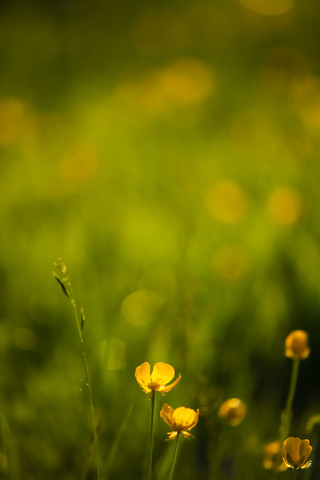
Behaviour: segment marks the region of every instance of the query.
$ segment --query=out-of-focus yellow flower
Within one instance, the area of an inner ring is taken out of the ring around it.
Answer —
[[[309,439],[302,440],[296,437],[289,437],[283,442],[282,449],[282,455],[283,461],[287,467],[298,469],[299,468],[307,468],[312,461],[308,460],[312,450]]]
[[[164,394],[170,391],[181,379],[180,373],[177,378],[174,382],[169,385],[167,385],[172,379],[175,374],[175,370],[171,365],[161,362],[156,363],[151,374],[150,373],[150,365],[148,362],[144,362],[144,363],[136,368],[135,372],[135,376],[138,383],[147,394],[157,391]]]
[[[303,208],[303,200],[301,195],[296,189],[289,187],[283,186],[279,186],[273,190],[270,196],[267,207],[269,215],[274,222],[279,225],[284,226],[289,226],[293,225],[297,222],[301,215]]]
[[[300,330],[293,330],[287,337],[285,341],[285,354],[286,356],[295,360],[305,359],[309,356],[310,352],[310,348],[308,346],[308,335],[306,331]]]
[[[274,441],[267,444],[264,449],[263,464],[264,468],[267,470],[274,470],[276,469],[280,471],[284,471],[288,468],[287,467],[284,463],[280,463],[281,459],[280,454],[279,456],[280,450],[280,442],[278,441]]]
[[[59,171],[61,180],[72,186],[81,186],[89,183],[94,180],[98,172],[98,157],[92,145],[82,143],[75,146],[72,150],[68,151],[61,159],[59,165]]]
[[[173,431],[168,433],[168,441],[174,438],[180,433],[187,437],[193,437],[188,431],[192,429],[198,422],[199,414],[199,409],[195,410],[189,408],[183,407],[179,407],[175,409],[165,403],[162,407],[160,414],[161,418],[171,427]]]
[[[218,411],[218,416],[223,419],[232,426],[236,426],[240,424],[244,418],[246,414],[246,406],[243,401],[237,398],[231,398],[222,403]]]
[[[246,6],[250,10],[261,15],[273,16],[277,15],[281,15],[287,12],[293,8],[294,4],[293,0],[240,0],[242,4]]]
[[[161,71],[159,78],[159,85],[167,97],[167,99],[177,105],[195,105],[205,100],[211,95],[214,85],[213,77],[208,65],[199,59],[187,58],[182,58],[177,60],[171,65]]]
[[[235,224],[244,219],[248,209],[248,200],[245,192],[240,185],[230,181],[220,181],[213,184],[206,193],[206,198],[205,198],[208,211],[215,219],[225,224]]]
[[[159,309],[163,303],[163,299],[154,291],[146,289],[140,289],[129,294],[123,301],[121,307],[121,312],[126,321],[131,324],[138,327],[141,326],[145,326],[151,323],[156,316]]]

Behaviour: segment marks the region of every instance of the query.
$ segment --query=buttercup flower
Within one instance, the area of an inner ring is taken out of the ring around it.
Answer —
[[[283,442],[282,449],[282,455],[283,461],[287,467],[298,469],[299,468],[306,468],[310,465],[311,461],[308,459],[311,453],[312,448],[308,439],[302,440],[300,438],[290,437]]]
[[[264,448],[263,465],[266,470],[273,470],[275,469],[280,471],[284,471],[288,468],[287,467],[282,461],[282,456],[281,458],[279,454],[280,452],[280,442],[278,441],[275,441],[268,443]]]
[[[179,374],[177,378],[174,382],[169,385],[167,385],[173,378],[175,374],[175,370],[171,365],[161,362],[156,363],[151,374],[150,373],[150,365],[148,362],[144,362],[144,363],[136,368],[135,372],[135,376],[138,383],[142,388],[144,392],[148,394],[157,391],[163,394],[168,392],[180,381],[181,375]]]
[[[295,360],[305,359],[309,356],[310,350],[308,346],[308,335],[306,331],[300,330],[293,330],[287,337],[285,341],[285,354],[286,356]]]
[[[179,434],[177,433],[182,433],[186,437],[193,437],[188,431],[192,429],[198,422],[199,414],[199,409],[196,411],[192,409],[184,407],[180,407],[176,409],[173,408],[166,403],[162,407],[160,414],[161,418],[168,424],[173,431],[168,433],[168,441],[174,438]]]
[[[237,398],[232,398],[222,403],[218,411],[218,416],[223,419],[232,426],[236,426],[240,424],[244,418],[246,414],[246,406],[243,401]]]

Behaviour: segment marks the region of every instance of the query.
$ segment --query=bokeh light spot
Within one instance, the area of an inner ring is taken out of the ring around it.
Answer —
[[[77,145],[74,149],[68,152],[60,161],[59,169],[61,178],[66,182],[75,185],[82,185],[88,183],[96,176],[98,165],[98,161],[96,153],[92,147],[88,145]]]
[[[294,4],[293,0],[240,0],[242,4],[250,10],[256,13],[263,15],[278,15],[283,14],[287,12],[293,8]]]
[[[200,60],[192,58],[181,58],[165,67],[148,72],[138,78],[131,78],[119,84],[116,94],[119,100],[139,109],[144,113],[154,116],[160,116],[166,113],[181,107],[197,105],[207,99],[212,93],[214,89],[214,78],[210,68],[206,63]]]
[[[230,181],[223,181],[213,184],[208,190],[206,196],[206,202],[209,213],[217,220],[221,221],[222,223],[231,224],[241,221],[247,212],[247,198],[246,194],[240,186]]]
[[[290,84],[290,92],[297,106],[298,111],[305,125],[312,128],[320,129],[320,78],[312,75],[306,75]]]
[[[122,303],[121,307],[121,311],[123,316],[127,322],[135,326],[147,326],[154,320],[157,313],[163,302],[160,296],[156,293],[152,291],[146,289],[142,289],[134,292],[127,296]]]
[[[195,59],[180,59],[165,69],[160,74],[160,85],[170,100],[183,105],[196,104],[208,98],[212,92],[213,88],[213,76],[208,66],[202,61]]]
[[[27,107],[24,102],[19,99],[14,97],[4,98],[0,100],[0,145],[5,146],[9,145],[22,139],[28,134],[32,125],[27,111]]]
[[[274,189],[269,198],[268,205],[268,212],[271,218],[276,224],[289,226],[295,224],[299,218],[302,212],[302,208],[303,204],[302,199],[300,193],[296,190],[290,187],[278,187]]]

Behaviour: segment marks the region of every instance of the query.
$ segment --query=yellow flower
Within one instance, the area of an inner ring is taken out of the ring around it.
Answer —
[[[246,414],[246,406],[243,401],[237,398],[232,398],[222,403],[218,411],[218,416],[223,419],[232,426],[236,426],[240,424],[244,418]]]
[[[300,438],[290,437],[283,442],[282,449],[282,455],[283,461],[287,467],[298,469],[299,468],[306,468],[310,465],[311,461],[308,459],[311,453],[312,448],[308,439],[302,440]]]
[[[136,368],[135,372],[135,376],[138,383],[141,386],[145,393],[149,393],[153,394],[153,392],[157,391],[164,394],[170,391],[181,379],[180,373],[177,378],[174,382],[169,385],[167,385],[172,379],[175,374],[175,370],[171,365],[161,362],[156,363],[151,374],[150,373],[150,365],[148,362],[144,362],[144,363]]]
[[[179,434],[177,433],[182,433],[186,437],[193,437],[188,431],[192,429],[198,422],[199,414],[199,409],[196,411],[192,409],[184,407],[180,407],[176,409],[173,408],[166,403],[162,407],[160,414],[161,418],[171,427],[173,431],[168,433],[168,441],[174,438]]]
[[[280,442],[278,441],[275,441],[268,443],[264,448],[263,465],[266,470],[275,470],[284,471],[288,468],[287,467],[283,462],[282,464],[282,459],[280,455]]]
[[[308,335],[306,331],[300,330],[293,330],[287,337],[285,341],[285,354],[286,356],[295,360],[301,359],[305,359],[309,356],[310,350],[308,346]]]

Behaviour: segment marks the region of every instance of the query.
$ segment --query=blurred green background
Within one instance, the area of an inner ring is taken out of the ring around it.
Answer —
[[[0,177],[1,198],[0,273],[1,430],[0,461],[1,479],[80,479],[90,440],[90,418],[79,344],[71,307],[51,275],[54,262],[61,256],[68,266],[76,299],[86,311],[85,340],[101,426],[100,443],[103,468],[110,466],[110,479],[141,479],[148,437],[150,401],[135,381],[134,371],[143,361],[171,363],[182,376],[181,384],[157,402],[202,409],[199,424],[194,430],[196,441],[184,442],[175,478],[211,478],[221,460],[228,463],[215,478],[242,479],[271,478],[274,474],[262,471],[262,445],[277,438],[281,411],[284,407],[292,363],[284,357],[284,339],[293,328],[309,331],[312,356],[302,363],[294,408],[293,435],[306,438],[306,421],[320,410],[319,368],[320,260],[319,173],[320,120],[319,3],[288,0],[231,0],[155,2],[60,0],[52,2],[2,1],[0,11]],[[225,427],[217,417],[218,404],[230,397],[241,397],[248,406],[247,418],[238,428]],[[165,478],[173,447],[164,442],[168,426],[157,420],[155,444],[155,478]],[[111,466],[108,461],[111,445],[132,404],[133,410]],[[87,477],[96,479],[93,465]]]

